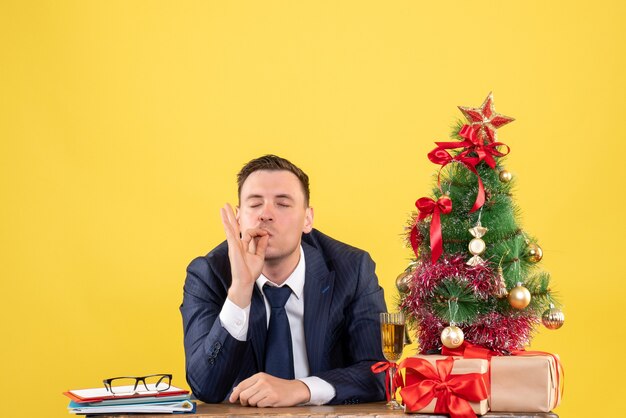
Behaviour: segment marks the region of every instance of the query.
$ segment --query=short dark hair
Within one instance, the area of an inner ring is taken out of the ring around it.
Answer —
[[[244,183],[248,176],[254,172],[259,170],[280,171],[282,170],[291,172],[297,177],[301,184],[305,199],[305,206],[309,206],[310,193],[309,186],[309,178],[302,170],[288,160],[272,154],[268,154],[250,161],[244,165],[237,175],[238,191],[238,195],[241,200],[241,190]]]

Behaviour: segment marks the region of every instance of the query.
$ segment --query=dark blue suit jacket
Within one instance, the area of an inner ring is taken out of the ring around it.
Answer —
[[[303,235],[302,244],[306,262],[304,293],[304,328],[310,375],[319,377],[334,386],[336,395],[331,404],[367,402],[383,400],[385,393],[382,375],[374,375],[370,369],[371,365],[383,359],[380,336],[379,313],[386,311],[383,293],[374,271],[375,264],[366,252],[339,242],[314,229],[311,233]],[[193,260],[187,270],[183,302],[180,308],[183,319],[187,380],[194,394],[203,402],[222,402],[238,383],[263,369],[264,350],[267,324],[265,307],[262,294],[255,285],[252,299],[247,341],[237,341],[221,325],[218,316],[226,299],[231,277],[227,244],[223,242],[208,254]]]

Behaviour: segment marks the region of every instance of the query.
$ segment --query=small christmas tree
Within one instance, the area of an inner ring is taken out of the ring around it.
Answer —
[[[536,239],[522,229],[518,221],[519,211],[513,200],[512,189],[514,182],[511,174],[501,166],[503,157],[509,153],[509,147],[497,139],[497,129],[515,120],[495,112],[491,92],[480,108],[458,107],[467,119],[467,123],[458,122],[452,136],[455,141],[436,143],[437,147],[427,155],[433,163],[441,165],[432,198],[425,197],[417,200],[415,212],[407,229],[407,240],[416,255],[406,271],[397,278],[397,285],[401,295],[400,305],[416,330],[421,354],[438,352],[442,347],[457,348],[464,340],[504,354],[522,349],[529,343],[535,328],[541,320],[547,328],[556,329],[563,325],[564,317],[550,287],[550,275],[539,270],[539,263],[543,255]]]

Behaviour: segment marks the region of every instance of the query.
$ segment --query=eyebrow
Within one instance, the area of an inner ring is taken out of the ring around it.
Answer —
[[[277,194],[279,195],[275,195],[274,198],[281,199],[288,199],[293,201],[294,199],[291,195],[287,194]],[[265,197],[264,196],[257,194],[253,194],[246,197],[245,200],[258,199],[262,199]]]

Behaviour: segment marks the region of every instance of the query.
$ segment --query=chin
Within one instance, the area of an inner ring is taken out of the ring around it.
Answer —
[[[297,246],[294,250],[288,251],[290,250],[284,250],[277,248],[268,247],[266,251],[265,258],[266,261],[277,261],[286,258],[290,255],[293,254],[294,251],[299,250]]]
[[[275,261],[280,259],[286,256],[278,251],[270,251],[269,248],[266,252],[265,256],[265,260],[268,261]]]

